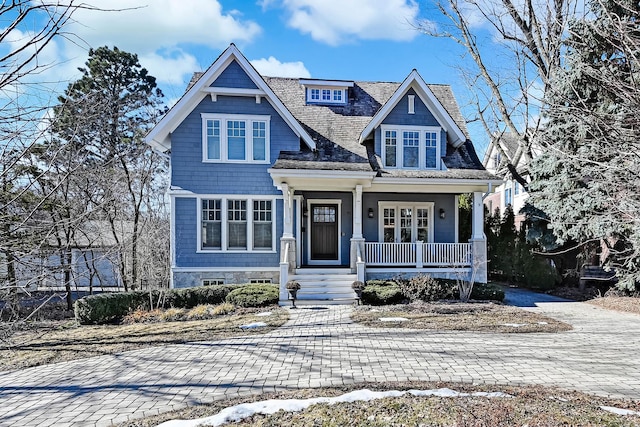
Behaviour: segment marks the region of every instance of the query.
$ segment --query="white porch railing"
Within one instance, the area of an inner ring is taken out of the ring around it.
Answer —
[[[367,266],[411,266],[419,268],[426,267],[430,267],[471,266],[471,245],[468,243],[425,243],[421,242],[409,243],[389,243],[365,242],[365,260]]]

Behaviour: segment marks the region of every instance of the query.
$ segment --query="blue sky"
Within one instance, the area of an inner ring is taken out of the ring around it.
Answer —
[[[59,63],[40,77],[59,81],[57,90],[64,90],[68,81],[78,78],[77,68],[86,61],[88,48],[107,45],[138,54],[142,65],[155,76],[169,103],[174,102],[183,92],[193,72],[206,69],[230,43],[234,42],[259,71],[265,75],[379,81],[402,81],[415,67],[427,82],[450,84],[466,117],[473,117],[473,109],[465,106],[469,95],[455,66],[461,62],[462,49],[452,40],[435,38],[420,33],[415,27],[418,22],[425,22],[440,27],[444,21],[430,0],[115,0],[92,0],[100,8],[129,9],[111,12],[79,12],[74,15],[76,22],[68,28],[80,39],[80,43],[59,39],[43,53],[43,59]],[[488,139],[483,132],[470,128],[478,152],[481,156]],[[477,19],[478,35],[490,36]]]

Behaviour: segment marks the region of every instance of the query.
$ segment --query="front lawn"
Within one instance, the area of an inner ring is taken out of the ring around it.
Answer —
[[[381,306],[360,306],[355,309],[352,317],[354,321],[370,327],[403,328],[439,330],[453,330],[510,333],[537,332],[559,332],[573,329],[570,325],[545,316],[518,308],[490,302],[463,303],[459,302],[444,302],[424,303],[417,303]]]
[[[237,309],[233,313],[215,316],[210,319],[182,321],[152,321],[144,319],[146,323],[139,323],[108,325],[79,325],[72,320],[38,322],[29,324],[0,342],[0,371],[19,369],[46,364],[107,354],[112,354],[147,347],[196,341],[216,340],[234,336],[269,332],[284,324],[288,318],[287,310],[275,306],[270,308]],[[262,321],[268,326],[254,329],[241,329],[239,326]],[[137,317],[148,317],[148,314],[138,313]],[[257,316],[265,312],[272,312],[267,316]]]
[[[618,415],[605,410],[602,406],[636,411],[640,411],[638,402],[592,396],[582,393],[538,386],[522,387],[448,383],[408,382],[398,383],[357,384],[336,388],[307,389],[242,397],[214,402],[209,405],[199,405],[145,419],[134,420],[121,424],[120,427],[150,427],[171,419],[196,419],[211,416],[234,405],[276,399],[306,399],[324,396],[331,397],[363,389],[382,391],[391,390],[432,390],[446,387],[458,392],[492,392],[505,393],[511,396],[493,397],[474,396],[460,397],[416,396],[409,394],[399,397],[390,397],[377,400],[314,405],[299,412],[279,411],[271,415],[253,415],[238,423],[231,423],[223,425],[272,427],[315,426],[463,426],[471,427],[502,426],[640,426],[640,417],[636,415]]]

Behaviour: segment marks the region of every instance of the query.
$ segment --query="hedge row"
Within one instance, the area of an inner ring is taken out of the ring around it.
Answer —
[[[76,301],[74,307],[75,316],[80,324],[99,324],[115,322],[136,309],[149,310],[153,308],[192,308],[198,305],[209,304],[214,305],[226,302],[228,295],[235,292],[235,300],[242,301],[241,306],[257,306],[266,305],[278,302],[278,287],[273,285],[222,285],[218,286],[203,286],[191,288],[165,290],[137,291],[118,293],[93,295],[82,298]],[[242,298],[245,292],[253,296]],[[262,294],[268,294],[267,298]]]
[[[401,286],[395,281],[391,280],[373,280],[367,282],[362,294],[362,300],[363,304],[376,305],[396,304],[408,301],[409,297],[403,294]],[[484,300],[503,301],[505,296],[503,289],[493,284],[482,284],[478,283],[474,285],[471,295],[471,300]],[[455,299],[459,298],[459,294],[456,281],[444,279],[436,279],[437,285],[430,294],[430,300],[447,299]]]

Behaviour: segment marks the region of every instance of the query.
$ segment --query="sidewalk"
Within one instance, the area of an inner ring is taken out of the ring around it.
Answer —
[[[402,381],[411,380],[467,382],[495,384],[498,392],[501,384],[535,384],[550,385],[613,397],[640,398],[640,316],[609,311],[582,303],[570,302],[538,302],[535,296],[525,308],[547,314],[574,325],[574,331],[556,334],[504,334],[373,329],[350,323],[350,306],[306,308],[291,311],[291,320],[281,328],[269,334],[152,348],[32,368],[0,374],[0,426],[103,426],[240,394],[312,387],[333,386],[368,381]]]

